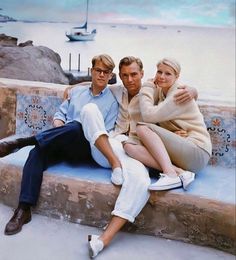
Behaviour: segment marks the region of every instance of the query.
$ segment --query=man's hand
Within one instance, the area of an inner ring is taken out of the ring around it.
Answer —
[[[174,95],[174,100],[177,105],[186,103],[190,101],[194,98],[196,100],[198,96],[198,93],[196,89],[188,86],[179,86],[178,88],[179,90],[177,91],[179,92]]]
[[[53,126],[56,127],[57,127],[61,126],[65,124],[62,120],[56,119],[53,121]]]
[[[174,132],[176,134],[180,136],[185,138],[188,137],[187,131],[183,130],[178,130]]]
[[[66,88],[63,94],[63,100],[64,100],[68,99],[69,95],[69,93],[70,89],[74,86],[70,86]]]

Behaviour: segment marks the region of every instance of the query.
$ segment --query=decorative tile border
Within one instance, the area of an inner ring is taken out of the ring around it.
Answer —
[[[236,144],[235,137],[235,113],[231,107],[223,107],[207,106],[205,105],[200,107],[201,110],[204,116],[204,118],[208,131],[210,134],[213,146],[212,155],[209,164],[214,165],[218,165],[224,167],[235,167],[236,158],[235,157],[235,148]]]

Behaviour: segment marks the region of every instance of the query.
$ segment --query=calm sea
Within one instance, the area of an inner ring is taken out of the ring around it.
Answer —
[[[91,66],[90,61],[93,56],[102,53],[108,53],[113,57],[117,65],[120,59],[127,55],[132,55],[140,57],[144,64],[145,75],[144,80],[154,76],[156,67],[155,66],[158,60],[166,56],[176,58],[181,64],[182,68],[181,81],[198,89],[200,98],[208,97],[212,99],[235,102],[235,29],[223,28],[190,27],[172,26],[147,26],[147,28],[141,28],[136,25],[125,25],[91,24],[91,29],[96,28],[97,32],[95,40],[90,42],[69,42],[64,33],[76,24],[64,23],[34,23],[12,22],[0,24],[0,33],[4,33],[18,38],[18,43],[33,39],[33,44],[46,46],[52,49],[60,55],[62,68],[68,71],[69,65],[69,55],[71,52],[72,58],[72,69],[77,69],[78,65],[78,53],[81,61],[80,68],[86,71]],[[117,67],[115,72],[118,72]]]

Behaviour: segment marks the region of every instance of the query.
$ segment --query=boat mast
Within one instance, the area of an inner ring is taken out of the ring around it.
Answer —
[[[87,4],[86,15],[86,24],[85,22],[86,26],[85,27],[87,33],[87,29],[88,17],[88,10],[89,0],[87,0]]]

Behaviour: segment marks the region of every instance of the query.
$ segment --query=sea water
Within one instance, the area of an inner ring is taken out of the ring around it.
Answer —
[[[94,41],[80,42],[70,42],[64,34],[77,24],[63,23],[49,23],[45,22],[37,23],[9,22],[0,24],[0,33],[4,33],[18,38],[18,43],[32,39],[34,46],[47,46],[59,54],[61,58],[61,65],[64,70],[69,70],[69,55],[71,52],[71,69],[78,69],[78,54],[80,54],[80,69],[86,71],[91,67],[91,58],[95,55],[102,53],[106,53],[111,55],[117,65],[115,71],[118,75],[118,64],[120,59],[127,55],[139,56],[143,62],[145,74],[144,79],[152,78],[155,74],[157,61],[164,57],[173,57],[180,62],[182,69],[180,81],[188,85],[196,87],[199,92],[199,97],[231,102],[235,102],[235,28],[182,27],[178,26],[149,25],[142,27],[132,24],[128,25],[112,24],[90,24],[90,29],[97,28],[97,34]]]

